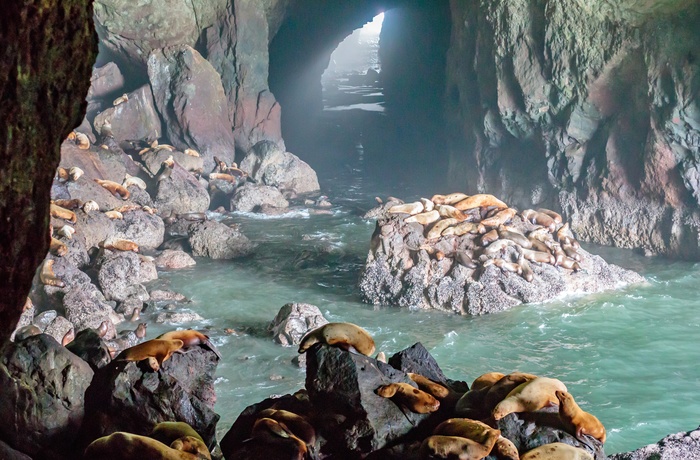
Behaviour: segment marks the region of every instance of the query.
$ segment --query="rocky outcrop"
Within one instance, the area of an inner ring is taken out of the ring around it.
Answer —
[[[189,234],[189,242],[194,256],[209,257],[213,259],[230,259],[247,256],[251,253],[254,248],[254,244],[249,240],[239,231],[224,224],[213,221],[208,221],[199,224],[195,224],[190,227]]]
[[[187,171],[176,162],[165,175],[160,177],[158,182],[156,194],[154,198],[154,203],[161,213],[165,215],[172,213],[204,212],[208,209],[210,201],[209,195],[206,189],[192,174]]]
[[[178,269],[197,265],[193,258],[183,251],[166,249],[155,259],[155,263],[158,268],[171,269]]]
[[[609,460],[696,460],[700,459],[700,428],[686,432],[682,432],[674,434],[670,434],[655,444],[651,444],[630,452],[620,453],[615,454],[608,457]]]
[[[298,345],[305,334],[309,331],[322,326],[329,322],[323,316],[320,310],[316,306],[303,303],[288,303],[283,306],[278,313],[275,318],[268,326],[268,332],[272,334],[274,341],[284,346],[289,346]]]
[[[117,251],[113,253],[106,253],[100,263],[98,278],[101,288],[106,298],[110,300],[123,301],[131,296],[138,296],[143,300],[148,300],[148,294],[145,289],[140,283],[150,280],[144,279],[141,268],[141,260],[138,254],[128,251]]]
[[[0,395],[0,408],[5,420],[0,426],[0,437],[15,449],[36,458],[60,458],[72,449],[84,417],[84,395],[93,377],[93,372],[86,362],[74,355],[48,335],[40,334],[6,347],[0,365],[0,384],[3,389]]]
[[[116,220],[114,223],[114,231],[111,235],[112,238],[125,239],[134,242],[142,249],[154,249],[162,244],[164,237],[164,221],[159,217],[140,210],[136,210],[123,213],[123,219]]]
[[[231,210],[245,212],[252,212],[260,210],[262,207],[283,209],[288,207],[289,203],[278,189],[272,186],[257,184],[247,184],[237,188],[230,202]]]
[[[285,151],[272,141],[262,141],[254,145],[242,161],[240,167],[259,183],[276,187],[289,196],[293,196],[318,191],[320,188],[315,171],[307,164],[291,153]]]
[[[135,141],[141,140],[150,141],[160,138],[163,133],[160,118],[155,107],[152,91],[150,85],[145,85],[127,94],[128,100],[105,110],[95,117],[93,124],[96,133],[102,133],[103,131],[110,132],[114,138]]]

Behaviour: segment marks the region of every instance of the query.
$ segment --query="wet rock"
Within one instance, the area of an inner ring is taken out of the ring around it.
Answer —
[[[163,175],[159,177],[154,203],[156,207],[163,216],[172,213],[179,214],[193,212],[204,212],[208,209],[210,201],[209,195],[205,187],[190,173],[183,168],[176,162],[172,168]]]
[[[114,238],[130,240],[139,245],[140,249],[155,249],[163,243],[165,228],[163,221],[159,216],[150,214],[141,210],[129,211],[123,214],[123,219],[114,220],[114,232],[111,236]]]
[[[151,141],[159,138],[163,132],[159,116],[156,111],[150,86],[147,84],[134,91],[128,93],[128,100],[117,105],[104,110],[96,116],[93,123],[94,129],[99,134],[102,130],[103,126],[108,125],[115,140],[142,140]]]
[[[272,186],[255,184],[247,184],[236,189],[231,201],[231,210],[246,212],[253,212],[263,206],[268,206],[276,208],[287,208],[289,204],[280,191],[276,188]]]
[[[396,353],[388,361],[389,365],[405,373],[417,373],[435,382],[443,384],[447,384],[447,379],[440,368],[437,362],[422,344],[419,342],[412,346]]]
[[[144,288],[139,283],[143,282],[144,278],[141,272],[141,259],[138,254],[131,252],[126,252],[118,251],[110,253],[105,250],[105,255],[101,261],[98,273],[98,279],[103,293],[106,299],[110,300],[123,301],[128,297],[135,295],[140,296],[143,301],[148,300],[148,295]]]
[[[111,362],[110,354],[106,344],[94,329],[87,328],[77,333],[75,339],[65,347],[89,364],[94,372]]]
[[[303,303],[288,303],[283,306],[268,327],[268,331],[273,337],[274,341],[285,346],[289,346],[298,345],[305,334],[309,331],[322,326],[328,322],[323,316],[320,310],[316,306]]]
[[[173,291],[157,289],[149,292],[151,300],[156,301],[169,301],[184,302],[188,299],[183,295],[179,293]]]
[[[164,121],[166,135],[179,150],[190,148],[197,150],[204,161],[204,171],[211,171],[214,167],[214,155],[230,164],[234,160],[235,150],[233,131],[228,114],[227,102],[220,76],[210,63],[191,47],[186,45],[175,45],[158,50],[154,50],[148,58],[148,74],[157,107]]]
[[[502,436],[506,437],[517,447],[520,452],[525,452],[545,444],[560,442],[580,448],[593,455],[595,460],[603,460],[607,458],[604,452],[603,445],[598,440],[587,435],[583,436],[585,444],[562,429],[558,414],[558,407],[552,407],[529,413],[516,413],[510,414],[497,422],[497,426],[501,431]]]
[[[167,312],[160,312],[156,317],[155,322],[159,324],[167,323],[170,324],[178,324],[185,323],[200,322],[205,319],[195,312],[173,312],[169,311]]]
[[[47,310],[40,313],[35,316],[33,320],[33,324],[37,326],[42,332],[46,329],[51,322],[58,317],[58,312],[55,310]]]
[[[164,421],[183,421],[193,427],[211,448],[215,439],[215,428],[219,417],[213,410],[215,400],[214,379],[218,358],[212,351],[197,346],[184,354],[176,353],[163,363],[159,372],[154,372],[145,361],[139,362],[113,361],[98,371],[85,396],[86,421],[82,438],[84,444],[115,431],[127,431],[135,434],[148,435],[155,424]]]
[[[154,259],[150,256],[139,255],[140,265],[140,283],[146,283],[158,279],[157,268]]]
[[[184,251],[176,250],[166,249],[155,259],[155,263],[158,268],[171,269],[178,269],[196,265],[195,260]]]
[[[121,302],[120,302],[115,311],[118,313],[123,314],[127,318],[131,318],[135,309],[144,309],[144,301],[138,295],[134,295],[128,297]]]
[[[657,443],[648,445],[633,451],[614,454],[608,457],[609,460],[696,460],[700,459],[700,428],[686,432],[681,432],[668,435]]]
[[[276,187],[291,196],[313,192],[320,190],[316,173],[309,165],[291,153],[285,151],[274,142],[264,140],[255,144],[242,161],[240,167],[259,183]]]
[[[59,457],[73,448],[84,414],[84,395],[93,377],[93,372],[87,363],[63,347],[48,335],[40,334],[17,343],[6,344],[0,367],[0,413],[7,415],[4,422],[0,425],[0,437],[14,448],[33,457],[50,458]]]
[[[208,221],[191,226],[189,233],[189,242],[192,249],[192,255],[200,257],[208,257],[214,259],[230,259],[247,256],[253,251],[254,245],[247,237],[237,230],[218,222],[212,221]]]
[[[390,366],[363,355],[346,352],[320,343],[311,347],[307,352],[307,363],[306,386],[312,404],[329,418],[317,426],[332,447],[342,452],[351,452],[355,454],[365,454],[381,448],[405,435],[427,418],[428,414],[418,414],[402,409],[389,399],[382,398],[374,393],[379,386],[395,382],[410,382],[406,375]]]

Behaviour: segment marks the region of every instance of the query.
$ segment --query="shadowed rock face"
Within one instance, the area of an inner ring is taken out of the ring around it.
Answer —
[[[97,50],[92,14],[92,2],[85,0],[59,0],[35,1],[4,3],[0,25],[4,43],[0,52],[0,118],[2,125],[0,132],[0,223],[0,251],[3,255],[0,265],[0,344],[6,342],[19,318],[36,268],[48,250],[49,192],[54,171],[59,162],[59,145],[73,127],[78,126],[85,111],[84,97],[88,92],[91,70]]]

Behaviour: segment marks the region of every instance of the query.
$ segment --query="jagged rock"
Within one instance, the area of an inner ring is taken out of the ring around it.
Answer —
[[[273,337],[274,341],[285,346],[289,346],[298,345],[305,334],[309,331],[322,326],[329,322],[323,316],[320,310],[316,306],[303,303],[288,303],[281,308],[275,318],[268,326],[268,331]]]
[[[15,330],[10,337],[10,340],[14,340],[16,332],[23,327],[31,325],[35,316],[36,308],[31,300],[28,300],[28,305],[25,305],[25,309],[23,311],[15,328]]]
[[[43,332],[54,319],[58,316],[58,312],[55,310],[47,310],[40,313],[35,316],[33,320],[33,324],[35,325]]]
[[[87,328],[77,333],[75,339],[65,347],[89,364],[94,372],[111,362],[110,353],[105,343],[99,335],[94,329]]]
[[[316,344],[307,351],[307,363],[306,386],[310,401],[328,418],[317,427],[331,445],[340,452],[351,452],[355,454],[365,454],[381,448],[405,435],[427,418],[428,414],[418,414],[402,409],[389,399],[382,398],[374,393],[379,386],[396,382],[412,383],[405,374],[388,365],[366,356],[347,352],[322,344]]]
[[[43,333],[51,336],[61,345],[63,338],[70,330],[75,328],[69,320],[62,316],[57,316],[46,328]]]
[[[164,238],[165,226],[161,217],[139,210],[123,213],[123,219],[118,219],[114,221],[114,232],[111,236],[114,238],[126,239],[134,242],[139,245],[140,249],[154,249],[162,244]]]
[[[194,256],[203,257],[208,257],[214,259],[230,259],[247,256],[251,253],[254,248],[254,244],[239,231],[219,222],[211,221],[207,221],[190,226],[189,234],[189,242],[192,248],[192,252]]]
[[[595,460],[607,460],[602,443],[588,435],[584,436],[585,444],[562,429],[558,413],[558,407],[551,407],[535,412],[514,413],[508,415],[497,422],[497,426],[501,431],[502,436],[507,438],[523,453],[542,445],[557,442],[565,443],[582,449],[593,455]]]
[[[0,425],[0,437],[14,448],[33,457],[42,458],[55,458],[68,452],[73,446],[84,415],[84,394],[93,377],[93,373],[88,364],[45,334],[39,334],[17,343],[7,343],[0,366],[0,413],[4,414],[5,421]]]
[[[101,262],[98,274],[98,278],[99,282],[106,299],[111,300],[122,301],[131,296],[136,295],[140,296],[143,301],[148,300],[148,295],[144,288],[140,284],[144,279],[141,273],[141,259],[138,254],[131,252],[116,251],[112,253],[106,252]]]
[[[103,295],[94,287],[91,289],[74,289],[65,294],[63,299],[63,303],[67,319],[74,325],[76,332],[89,328],[96,329],[105,321],[107,321],[108,329],[104,337],[107,339],[114,337],[116,333],[112,320],[113,308],[105,302]]]
[[[231,200],[231,210],[246,212],[253,212],[264,206],[268,206],[276,208],[287,208],[289,204],[280,191],[273,186],[256,184],[247,184],[237,188]]]
[[[214,167],[214,155],[230,164],[234,159],[235,152],[233,130],[228,114],[227,101],[219,75],[209,62],[188,45],[175,45],[151,52],[148,58],[148,73],[156,105],[164,121],[166,135],[179,150],[190,148],[197,150],[204,161],[204,171],[211,171]]]
[[[213,410],[215,400],[214,377],[218,359],[213,351],[199,347],[193,347],[185,354],[175,353],[161,365],[160,371],[154,372],[145,361],[139,362],[114,361],[99,370],[85,395],[86,420],[82,437],[84,444],[115,431],[127,431],[135,434],[148,435],[155,424],[164,421],[184,421],[194,428],[211,448],[215,440],[215,428],[219,417]]]
[[[285,193],[293,196],[320,190],[316,173],[309,165],[291,153],[285,151],[272,141],[261,141],[253,146],[241,163],[240,167],[259,183],[276,187]]]
[[[614,454],[608,457],[608,460],[700,460],[700,428],[686,432],[681,432],[669,435],[664,438],[655,444],[651,444],[630,452],[620,453]]]
[[[205,187],[190,173],[183,168],[176,162],[169,172],[159,178],[154,203],[156,207],[163,216],[172,213],[204,212],[208,209],[210,201],[209,195]]]
[[[419,342],[410,347],[394,354],[388,361],[391,366],[405,373],[417,373],[435,382],[443,384],[447,384],[447,379],[440,368],[437,362],[422,344]]]
[[[151,141],[160,137],[163,132],[160,119],[154,105],[153,96],[150,85],[146,84],[138,89],[129,93],[127,101],[106,109],[95,117],[93,125],[96,132],[100,133],[105,123],[111,127],[111,132],[116,140],[142,140]]]
[[[195,260],[184,251],[177,250],[165,249],[155,260],[156,265],[158,268],[171,269],[178,269],[196,265]]]
[[[105,179],[120,183],[124,180],[126,169],[126,156],[121,149],[116,152],[92,146],[89,150],[80,150],[72,140],[65,140],[61,145],[61,157],[60,166],[69,169],[72,167],[78,167],[84,171],[84,175],[79,179],[78,183],[91,182],[95,179]],[[80,191],[69,187],[69,191],[80,195]],[[67,185],[76,185],[69,181]],[[71,198],[80,198],[80,196],[74,196]]]
[[[100,67],[94,67],[92,73],[90,81],[90,87],[88,91],[87,100],[93,100],[102,99],[117,95],[121,92],[125,84],[125,80],[118,66],[113,62],[109,62]]]

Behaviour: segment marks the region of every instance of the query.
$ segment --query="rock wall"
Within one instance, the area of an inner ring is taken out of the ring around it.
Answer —
[[[452,0],[452,41],[448,55],[447,111],[450,135],[450,184],[498,194],[521,206],[542,205],[563,209],[577,236],[583,240],[691,259],[700,257],[699,235],[700,173],[700,111],[697,96],[700,85],[700,64],[697,59],[700,34],[695,26],[700,16],[698,3],[675,1],[653,2],[609,2],[510,0],[467,2]]]
[[[36,269],[49,248],[49,195],[53,174],[59,162],[59,145],[71,129],[79,124],[85,110],[85,99],[90,81],[90,73],[97,49],[92,18],[92,2],[84,0],[29,1],[3,3],[4,13],[0,19],[3,45],[0,51],[0,119],[3,125],[0,131],[0,231],[0,252],[3,256],[0,262],[0,344],[6,343],[19,318]]]

